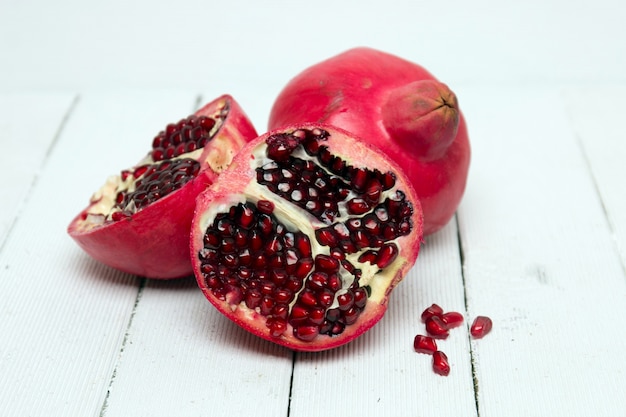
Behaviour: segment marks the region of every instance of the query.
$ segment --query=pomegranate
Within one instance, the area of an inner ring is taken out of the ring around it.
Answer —
[[[189,256],[189,234],[197,195],[216,179],[243,145],[257,136],[255,129],[236,101],[227,94],[207,104],[194,114],[175,123],[169,124],[154,138],[151,151],[132,168],[122,170],[119,175],[111,176],[103,187],[92,196],[88,206],[73,219],[68,228],[68,234],[91,256],[97,260],[122,271],[146,277],[165,279],[192,275],[192,268]]]
[[[447,329],[451,329],[457,327],[458,327],[463,323],[464,319],[463,315],[457,312],[452,311],[446,313],[441,316],[441,320],[445,325]]]
[[[416,261],[422,237],[422,216],[420,204],[410,183],[397,165],[376,149],[345,131],[334,127],[314,124],[301,124],[268,132],[244,147],[214,185],[199,196],[192,227],[191,250],[196,278],[205,296],[219,311],[245,329],[261,337],[294,350],[319,351],[343,345],[365,332],[380,320],[387,308],[389,294]]]
[[[308,122],[327,123],[349,131],[380,148],[406,172],[419,196],[424,214],[424,235],[432,234],[441,228],[451,219],[464,193],[470,160],[470,148],[466,124],[454,93],[421,66],[395,56],[369,48],[355,48],[307,68],[291,80],[277,96],[268,121],[270,129],[293,123]]]

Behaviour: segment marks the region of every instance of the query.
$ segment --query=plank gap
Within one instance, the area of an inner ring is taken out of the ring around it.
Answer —
[[[116,377],[117,373],[122,357],[130,336],[130,331],[145,287],[147,282],[147,278],[142,277],[139,281],[137,293],[131,314],[130,315],[126,328],[123,340],[118,354],[118,358],[110,378],[107,390],[100,412],[99,417],[105,417],[108,406],[110,396]]]
[[[293,350],[292,355],[292,364],[290,381],[288,398],[287,413],[287,417],[290,417],[291,409],[292,393],[294,384],[295,364],[296,364],[297,352]]]
[[[612,246],[620,262],[625,278],[626,276],[626,264],[620,253],[618,243],[615,237],[617,233],[616,227],[611,220],[607,206],[601,192],[597,177],[594,172],[593,167],[585,147],[583,139],[578,133],[574,132],[574,137],[581,154],[592,183],[593,189],[600,203],[603,215],[611,235],[614,237]],[[572,116],[568,110],[567,114],[569,119],[571,120]]]
[[[467,289],[465,275],[465,258],[459,225],[458,214],[455,214],[454,218],[457,231],[457,241],[461,266],[461,274],[463,285],[464,303],[467,320],[465,321],[468,328],[469,349],[471,370],[473,386],[474,399],[477,417],[480,417],[480,410],[478,394],[479,390],[479,385],[476,367],[475,355],[473,349],[471,338],[471,334],[469,330],[470,323],[469,322],[469,310]]]

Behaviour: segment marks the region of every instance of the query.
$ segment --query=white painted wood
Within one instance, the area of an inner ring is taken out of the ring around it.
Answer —
[[[41,171],[42,165],[63,122],[63,118],[70,109],[75,96],[71,94],[62,94],[6,93],[0,95],[0,162],[4,176],[1,186],[2,203],[0,205],[0,248],[6,238],[10,228],[22,207],[24,201]]]
[[[566,91],[565,97],[570,120],[573,126],[575,135],[583,149],[593,175],[594,181],[603,203],[623,265],[626,269],[626,134],[621,121],[626,110],[626,105],[623,99],[626,95],[626,86],[621,85],[610,85],[597,87],[571,88]]]
[[[467,333],[467,329],[463,327],[452,330],[448,339],[438,342],[438,347],[448,355],[451,365],[451,374],[446,378],[434,373],[430,356],[413,351],[414,335],[426,333],[420,318],[421,312],[435,302],[448,311],[465,312],[464,297],[456,229],[454,221],[439,233],[429,238],[419,257],[415,267],[391,294],[388,311],[381,321],[367,333],[349,344],[331,351],[311,354],[298,354],[294,374],[290,416],[314,417],[332,415],[359,416],[365,415],[378,416],[475,416],[476,412]]]
[[[73,215],[87,204],[90,195],[104,181],[105,177],[144,155],[152,136],[173,113],[188,113],[194,103],[194,97],[189,94],[105,94],[81,98],[60,135],[0,254],[0,291],[3,295],[0,307],[0,416],[99,416],[138,293],[138,280],[134,277],[114,271],[91,260],[74,244],[66,233],[66,228]]]
[[[174,282],[149,282],[142,293],[115,376],[103,415],[107,417],[139,416],[183,416],[228,415],[282,416],[287,414],[292,364],[292,353],[286,349],[260,339],[238,327],[211,306],[197,287],[195,279],[190,278]]]
[[[623,394],[626,390],[626,338],[618,318],[626,316],[626,280],[592,176],[566,115],[564,102],[556,91],[534,88],[476,88],[463,91],[463,104],[469,121],[474,153],[468,190],[459,210],[460,232],[465,259],[464,267],[468,307],[471,315],[486,314],[494,319],[494,331],[484,339],[471,342],[476,364],[480,416],[623,416],[626,405]],[[602,106],[582,115],[591,122],[599,120]],[[608,143],[606,138],[591,131],[590,140]]]

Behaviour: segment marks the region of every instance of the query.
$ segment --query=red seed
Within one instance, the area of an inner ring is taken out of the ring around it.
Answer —
[[[376,265],[381,269],[385,268],[391,264],[397,257],[399,252],[398,247],[393,243],[385,244],[380,250],[378,256],[376,260]]]
[[[457,312],[447,312],[441,316],[441,319],[445,324],[448,329],[455,328],[459,326],[463,323],[464,320],[463,315]]]
[[[450,368],[447,356],[443,352],[439,351],[435,351],[433,354],[433,360],[432,364],[434,372],[440,375],[445,376],[449,375],[450,371]]]
[[[432,336],[439,339],[443,339],[447,338],[449,334],[448,329],[444,323],[439,316],[433,316],[428,318],[425,323],[427,332]]]
[[[306,342],[310,342],[314,340],[319,333],[318,326],[300,326],[294,328],[293,331],[294,336],[299,339]]]
[[[474,320],[470,328],[470,333],[474,338],[478,339],[483,337],[491,331],[493,325],[492,321],[489,317],[483,316],[477,316]]]
[[[268,327],[270,335],[273,337],[279,337],[285,332],[287,328],[287,324],[285,320],[276,317],[272,317],[267,320],[266,325]]]
[[[422,322],[426,322],[427,319],[433,316],[439,316],[439,317],[443,315],[443,310],[440,306],[436,304],[432,304],[432,305],[424,310],[421,315]]]
[[[416,335],[414,339],[414,350],[419,353],[432,354],[439,349],[438,348],[436,342],[432,337],[421,335]]]
[[[274,210],[274,206],[273,202],[266,200],[259,200],[257,203],[257,207],[260,212],[267,214],[271,214]]]

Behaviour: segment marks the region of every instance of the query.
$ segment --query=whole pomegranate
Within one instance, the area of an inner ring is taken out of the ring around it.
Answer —
[[[331,124],[349,131],[380,148],[406,172],[419,196],[424,214],[424,235],[432,234],[444,226],[454,214],[464,193],[470,160],[470,147],[466,125],[454,93],[422,67],[401,58],[369,48],[355,48],[305,69],[288,83],[276,98],[269,119],[269,128],[273,129],[293,123],[312,122]]]
[[[199,196],[191,231],[191,255],[198,284],[209,301],[226,316],[245,329],[263,338],[295,350],[314,351],[328,349],[347,343],[371,328],[384,315],[390,293],[415,262],[422,238],[422,214],[420,204],[409,181],[395,163],[371,145],[338,128],[314,124],[305,124],[282,128],[265,134],[244,147],[214,185]]]
[[[145,157],[132,168],[122,170],[120,174],[112,176],[105,183],[91,198],[88,206],[73,219],[68,228],[69,235],[93,258],[119,270],[146,277],[166,279],[192,275],[192,268],[189,256],[189,234],[197,195],[216,180],[219,175],[230,163],[233,157],[245,143],[257,136],[255,129],[240,107],[232,97],[225,95],[207,104],[194,114],[175,123],[169,124],[154,138],[151,149]]]

